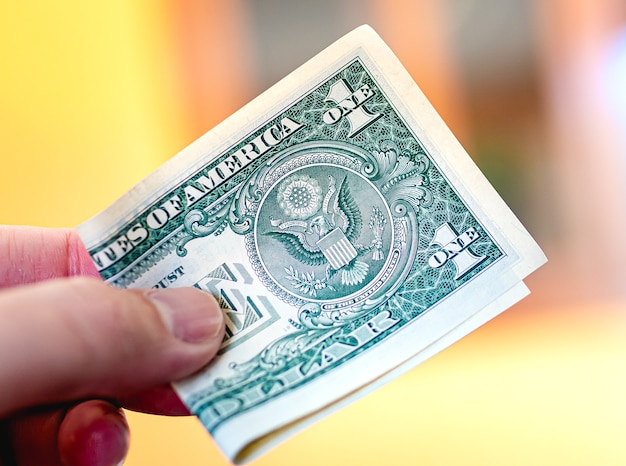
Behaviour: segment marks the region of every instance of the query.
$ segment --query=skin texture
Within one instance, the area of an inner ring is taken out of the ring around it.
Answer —
[[[192,374],[208,363],[216,353],[223,338],[223,316],[215,300],[207,294],[192,288],[156,290],[118,290],[105,285],[99,278],[90,258],[73,230],[48,229],[24,227],[0,227],[0,406],[0,466],[16,465],[117,465],[125,458],[129,443],[129,430],[122,408],[167,415],[184,415],[189,413],[170,387],[170,382]]]

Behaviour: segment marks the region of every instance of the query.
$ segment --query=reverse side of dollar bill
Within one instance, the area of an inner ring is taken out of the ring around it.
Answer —
[[[546,261],[543,253],[470,159],[388,47],[368,25],[351,32],[178,154],[102,213],[80,226],[79,232],[103,278],[116,287],[194,286],[216,295],[224,311],[228,328],[219,356],[199,374],[174,385],[183,400],[211,434],[226,456],[236,463],[250,460],[301,428],[416,365],[461,338],[529,293],[521,280]]]

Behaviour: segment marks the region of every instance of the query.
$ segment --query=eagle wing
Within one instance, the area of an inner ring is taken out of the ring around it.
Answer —
[[[349,241],[354,244],[360,235],[362,226],[362,216],[358,205],[351,194],[349,186],[345,177],[341,184],[337,201],[337,205],[347,220],[347,224],[344,233]]]
[[[282,243],[288,253],[297,260],[305,264],[312,266],[317,266],[322,265],[328,261],[320,250],[312,250],[306,247],[300,235],[289,232],[279,231],[270,231],[263,234],[275,239]]]

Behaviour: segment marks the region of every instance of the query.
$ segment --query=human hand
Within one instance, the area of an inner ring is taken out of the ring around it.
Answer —
[[[207,294],[192,288],[156,290],[117,290],[94,278],[98,276],[89,256],[74,231],[23,227],[0,227],[0,466],[16,465],[113,465],[122,462],[128,448],[129,431],[121,407],[159,414],[188,414],[187,410],[169,386],[169,382],[189,375],[207,364],[217,352],[223,336],[223,316],[215,300]]]

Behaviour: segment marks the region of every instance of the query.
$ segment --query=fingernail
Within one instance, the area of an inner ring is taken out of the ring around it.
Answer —
[[[168,330],[178,339],[192,344],[203,344],[214,340],[222,335],[224,321],[222,312],[216,300],[209,294],[193,288],[169,288],[165,289],[150,290],[146,294],[155,304]]]

